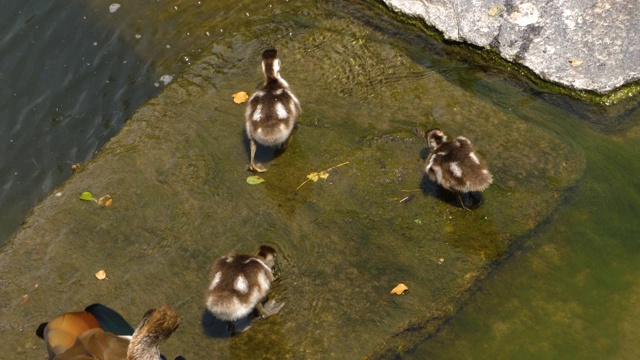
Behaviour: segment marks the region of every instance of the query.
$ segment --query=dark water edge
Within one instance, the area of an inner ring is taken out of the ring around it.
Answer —
[[[60,184],[72,175],[71,164],[85,162],[94,157],[109,139],[119,132],[125,122],[137,108],[159,93],[160,87],[153,86],[158,79],[158,58],[138,56],[132,44],[116,29],[104,26],[101,21],[108,16],[108,8],[96,9],[88,1],[40,1],[34,2],[10,1],[5,4],[0,15],[3,37],[0,47],[3,56],[0,62],[0,77],[5,85],[0,88],[0,224],[0,244],[4,244],[24,219],[28,211]]]

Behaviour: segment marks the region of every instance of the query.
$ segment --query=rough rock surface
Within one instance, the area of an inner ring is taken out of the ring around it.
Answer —
[[[382,0],[392,10],[422,19],[427,24],[440,30],[447,39],[470,43],[481,47],[495,49],[503,58],[527,66],[542,78],[578,90],[587,90],[605,94],[623,85],[640,79],[640,24],[637,20],[640,16],[640,3],[636,1],[601,0],[473,0]]]

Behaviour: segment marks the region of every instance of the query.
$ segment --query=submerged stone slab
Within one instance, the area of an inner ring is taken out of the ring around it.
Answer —
[[[599,1],[587,0],[565,1],[521,0],[442,1],[437,0],[383,0],[391,9],[420,19],[442,32],[445,38],[496,50],[503,58],[527,66],[542,78],[578,90],[586,90],[604,94],[626,84],[640,79],[640,24],[637,20],[640,16],[640,3],[636,1]]]
[[[192,65],[157,97],[142,107],[94,160],[38,206],[0,257],[3,294],[2,347],[19,358],[37,358],[45,353],[43,344],[33,334],[38,324],[62,311],[75,310],[94,302],[109,304],[134,324],[148,308],[167,303],[175,307],[183,323],[162,350],[169,357],[183,354],[187,359],[226,358],[338,358],[381,357],[403,352],[431,333],[454,313],[513,242],[547,219],[582,173],[585,160],[569,143],[457,87],[441,74],[414,61],[409,55],[416,51],[390,24],[365,15],[369,8],[353,6],[351,15],[325,3],[304,16],[283,14],[277,22],[257,26],[252,33],[264,35],[258,40],[244,33],[216,40],[213,54]],[[216,258],[233,250],[248,252],[265,242],[279,251],[276,279],[270,296],[287,304],[279,315],[253,324],[249,331],[232,339],[207,338],[202,323],[209,267]],[[282,57],[282,72],[303,105],[303,114],[288,151],[273,160],[267,150],[257,155],[269,163],[264,184],[246,184],[247,143],[243,135],[244,105],[233,104],[231,95],[239,90],[252,91],[260,80],[259,53],[276,43]],[[494,174],[495,182],[483,195],[483,205],[470,213],[455,207],[455,198],[423,178],[425,141],[412,135],[413,126],[440,127],[453,136],[464,135],[473,140]],[[112,196],[114,204],[105,208],[78,198],[83,191]],[[311,172],[327,169],[344,162],[349,163],[330,171],[328,179],[301,185]],[[409,285],[410,291],[401,297],[388,293],[399,281]],[[96,280],[94,272],[105,269],[108,280]],[[23,304],[18,301],[26,293],[30,300]],[[412,194],[410,202],[399,201]]]

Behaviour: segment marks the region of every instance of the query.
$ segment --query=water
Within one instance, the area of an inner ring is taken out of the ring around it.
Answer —
[[[48,207],[51,218],[72,224],[40,244],[24,235],[12,254],[25,256],[25,262],[3,272],[8,291],[5,346],[22,354],[42,354],[42,344],[31,333],[35,323],[51,313],[99,300],[124,311],[127,319],[138,319],[139,311],[161,300],[177,306],[184,323],[166,348],[194,358],[259,355],[266,346],[286,358],[305,353],[311,357],[366,354],[376,337],[391,334],[428,299],[443,297],[485,259],[503,251],[509,232],[520,233],[548,216],[542,203],[562,204],[544,224],[523,237],[522,248],[497,269],[462,314],[435,339],[417,351],[420,355],[454,359],[460,343],[467,358],[482,357],[488,343],[496,343],[494,357],[501,358],[501,346],[512,349],[507,359],[528,352],[532,357],[587,354],[633,356],[633,323],[623,316],[635,311],[631,300],[637,295],[633,216],[637,213],[636,170],[631,164],[637,155],[637,114],[631,110],[619,116],[530,87],[527,82],[460,58],[459,51],[434,44],[406,26],[371,20],[372,10],[347,1],[330,5],[309,1],[269,6],[247,2],[183,3],[126,4],[111,16],[106,1],[67,7],[54,2],[30,12],[50,15],[13,22],[15,29],[41,19],[88,19],[101,37],[70,21],[65,35],[49,35],[54,39],[78,38],[73,48],[91,50],[103,43],[110,45],[83,58],[103,59],[61,100],[103,96],[120,105],[92,110],[96,120],[104,112],[122,112],[119,122],[107,127],[114,133],[136,107],[158,91],[154,84],[163,74],[177,74],[201,55],[207,59],[186,73],[183,84],[167,96],[192,105],[182,114],[172,114],[175,108],[159,106],[159,120],[175,123],[173,133],[166,134],[152,121],[140,121],[132,126],[147,126],[148,137],[120,140],[122,153],[112,149],[101,156],[117,158],[119,162],[98,164],[78,174],[61,198],[47,201],[82,219],[76,222],[60,216],[53,205]],[[201,338],[199,325],[207,265],[224,250],[247,250],[256,238],[276,246],[282,255],[274,296],[288,302],[282,316],[254,325],[253,331],[228,343]],[[239,151],[240,129],[235,122],[242,112],[227,100],[230,93],[259,80],[257,57],[261,49],[274,43],[283,48],[283,73],[304,101],[300,132],[285,155],[271,162],[265,186],[248,190],[243,186],[245,154]],[[421,144],[409,134],[413,124],[429,122],[445,123],[454,132],[471,133],[493,165],[497,183],[485,195],[491,200],[472,214],[460,214],[429,192],[403,208],[394,205],[404,189],[418,188]],[[72,149],[79,140],[63,139],[60,152],[80,153],[76,158],[66,155],[48,170],[63,179],[72,174],[65,165],[88,159],[107,141],[96,134],[106,128],[97,120],[78,136],[92,146],[81,152]],[[583,177],[568,194],[562,195],[563,176],[532,177],[548,164],[525,163],[532,158],[554,163],[554,156],[573,160],[564,167]],[[82,206],[72,193],[79,186],[115,195],[113,211]],[[307,174],[348,160],[352,163],[331,174],[328,183],[308,184],[301,194],[292,193]],[[411,293],[401,298],[386,298],[390,283],[402,277],[413,281]],[[150,167],[140,163],[135,146],[157,140],[162,140],[147,156],[158,161]],[[19,156],[35,145],[28,136],[16,141],[24,149],[5,159],[14,159],[30,174],[35,167]],[[481,132],[466,121],[472,113],[494,117],[485,127],[509,135]],[[477,329],[490,321],[497,337],[477,337],[476,332],[462,332],[455,324]],[[46,87],[66,81],[42,82],[41,89],[22,111],[32,111],[42,94],[59,93]],[[112,92],[107,84],[112,73],[118,81],[123,63],[137,65]],[[17,197],[33,196],[42,183],[20,190],[14,186],[27,181],[8,181]],[[106,267],[111,280],[99,284],[92,276],[96,266]],[[488,315],[507,302],[508,317],[495,320]],[[553,147],[530,155],[543,138]],[[32,299],[22,307],[14,300],[25,291]],[[523,152],[515,155],[487,151],[491,147]],[[40,197],[59,182],[52,180],[40,191]],[[354,25],[344,20],[343,11],[358,20]],[[56,127],[46,127],[44,136],[54,137]],[[495,244],[479,244],[478,239],[495,239]],[[13,8],[26,13],[31,3]],[[111,177],[130,185],[123,190]],[[59,132],[74,135],[74,125]],[[74,50],[60,66],[77,57]],[[556,134],[567,146],[544,134]],[[523,160],[522,175],[513,169]],[[562,330],[549,336],[548,326]],[[22,136],[26,125],[11,133]],[[383,34],[365,30],[364,23]],[[31,222],[26,233],[39,227]],[[446,252],[444,265],[436,262]],[[312,73],[303,65],[314,64]]]
[[[580,183],[571,191],[564,204],[545,224],[527,237],[504,264],[499,265],[461,312],[444,327],[442,331],[405,357],[409,359],[450,359],[454,358],[493,359],[533,358],[538,359],[636,359],[640,351],[637,341],[638,332],[635,324],[640,320],[636,305],[639,294],[640,252],[637,237],[640,226],[636,219],[640,206],[639,156],[638,125],[627,130],[602,131],[602,124],[610,121],[591,108],[591,123],[569,111],[552,107],[537,96],[501,92],[500,103],[536,123],[556,131],[564,138],[577,144],[587,157],[587,169]],[[640,111],[632,110],[629,114],[615,120],[624,128],[639,121]],[[486,80],[478,83],[492,83]]]
[[[5,85],[0,90],[0,240],[0,244],[4,244],[34,205],[72,174],[71,166],[75,163],[83,163],[94,156],[107,141],[120,130],[124,122],[136,109],[160,90],[152,84],[157,80],[156,57],[140,58],[120,30],[99,25],[108,16],[108,9],[94,8],[87,1],[39,1],[35,2],[11,1],[4,4],[0,20],[3,35],[0,50],[4,55],[0,65],[0,77]]]

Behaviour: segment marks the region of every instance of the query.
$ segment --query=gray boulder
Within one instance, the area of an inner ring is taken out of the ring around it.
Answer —
[[[524,65],[544,79],[577,90],[586,90],[605,95],[623,85],[640,79],[640,1],[586,0],[382,0],[392,10],[420,19],[442,32],[445,38],[496,50],[505,59]]]

